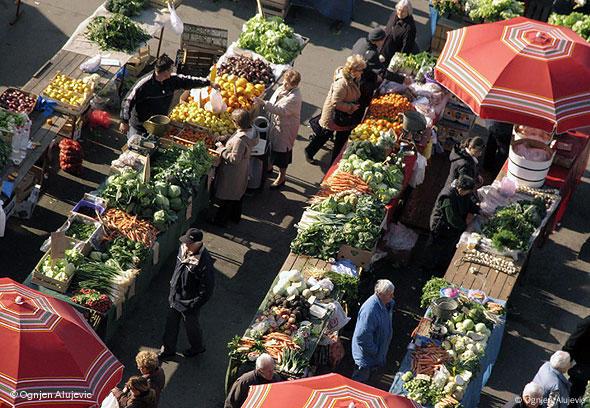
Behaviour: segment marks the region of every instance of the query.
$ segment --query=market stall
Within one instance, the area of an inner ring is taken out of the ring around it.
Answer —
[[[47,175],[47,153],[51,143],[59,137],[78,139],[92,98],[106,88],[114,88],[114,93],[119,92],[114,80],[125,73],[123,67],[139,46],[155,32],[153,20],[153,10],[147,9],[139,12],[144,20],[150,15],[152,16],[147,32],[135,29],[138,36],[133,43],[120,42],[116,44],[106,42],[96,43],[100,39],[89,40],[84,35],[85,28],[91,20],[90,18],[78,26],[76,38],[77,43],[84,43],[86,51],[79,48],[72,49],[73,38],[50,60],[46,62],[20,90],[9,88],[0,97],[2,104],[6,103],[6,96],[13,92],[18,94],[7,101],[13,105],[2,105],[8,109],[26,113],[31,121],[27,137],[19,137],[18,143],[13,136],[15,129],[3,133],[5,146],[0,146],[0,151],[12,148],[12,155],[4,164],[0,158],[0,173],[2,177],[2,199],[7,218],[17,211],[22,212],[30,217],[40,191],[33,191],[35,185],[41,186],[43,177]],[[124,51],[96,61],[94,74],[90,75],[83,72],[80,68],[81,64],[88,63],[88,57],[97,55],[100,49],[115,48],[124,47]],[[102,15],[114,16],[102,4],[92,18]],[[28,97],[34,101],[31,106],[23,106]],[[134,21],[129,19],[128,26],[133,28]],[[41,160],[40,169],[33,166]]]
[[[254,362],[260,353],[267,352],[277,360],[277,372],[287,378],[298,378],[312,375],[321,363],[315,354],[319,345],[333,343],[337,337],[337,331],[348,322],[340,302],[344,299],[350,299],[358,281],[355,267],[350,268],[344,264],[335,269],[327,262],[314,258],[290,254],[262,302],[250,325],[243,336],[236,336],[228,345],[230,357],[226,376],[226,392],[242,372],[254,368]]]
[[[454,257],[445,275],[445,279],[452,283],[466,288],[483,290],[493,297],[507,301],[519,277],[525,270],[532,251],[536,243],[544,237],[545,231],[551,224],[561,199],[555,190],[518,187],[507,179],[498,179],[490,186],[486,186],[480,189],[482,216],[478,216],[463,235]]]
[[[474,408],[478,406],[481,392],[490,376],[494,364],[499,353],[506,321],[503,301],[489,297],[482,291],[468,290],[457,286],[453,286],[441,279],[433,279],[425,285],[421,305],[429,307],[412,336],[412,340],[396,374],[390,390],[394,395],[402,395],[427,407],[448,408],[460,406],[467,408]]]

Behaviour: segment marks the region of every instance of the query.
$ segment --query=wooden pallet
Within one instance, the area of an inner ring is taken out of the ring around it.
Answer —
[[[221,55],[226,51],[228,44],[228,30],[219,28],[202,26],[184,23],[184,30],[181,36],[180,48],[192,51],[213,53]]]
[[[261,0],[262,10],[265,15],[278,16],[284,19],[288,13],[290,6],[290,0]]]

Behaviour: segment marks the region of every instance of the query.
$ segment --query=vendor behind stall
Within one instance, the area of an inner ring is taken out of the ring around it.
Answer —
[[[476,198],[473,193],[475,189],[475,182],[470,176],[462,175],[457,180],[443,188],[438,197],[430,219],[430,227],[431,231],[424,255],[423,269],[438,276],[442,276],[448,266],[460,237],[467,225],[469,216],[480,213]]]
[[[121,133],[127,133],[129,137],[146,132],[143,126],[144,122],[154,115],[167,115],[176,90],[197,88],[211,85],[208,79],[173,74],[174,61],[164,53],[157,59],[153,73],[148,74],[139,79],[123,100],[120,116],[121,120],[119,129]]]
[[[390,17],[388,21],[385,29],[387,36],[381,52],[388,63],[396,52],[400,52],[408,54],[413,53],[417,47],[415,43],[416,37],[416,27],[413,15],[413,8],[410,0],[400,0],[396,5],[395,10]]]
[[[458,179],[462,175],[468,176],[474,180],[476,184],[476,187],[480,187],[484,181],[480,175],[480,165],[479,161],[485,148],[485,143],[483,139],[479,137],[474,137],[465,140],[461,143],[454,146],[449,157],[451,164],[450,170],[445,185],[449,186],[453,181]]]

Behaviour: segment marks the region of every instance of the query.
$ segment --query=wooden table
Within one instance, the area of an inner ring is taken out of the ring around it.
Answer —
[[[462,244],[458,248],[444,277],[448,282],[467,289],[475,289],[484,291],[488,296],[507,301],[520,275],[527,265],[530,251],[526,255],[525,259],[516,264],[516,274],[510,275],[489,267],[469,262],[461,263],[460,259],[467,248]],[[470,272],[470,268],[475,268],[475,273]]]
[[[50,120],[38,112],[33,112],[30,116],[32,123],[30,139],[33,144],[33,148],[27,152],[26,156],[20,164],[16,165],[11,163],[4,168],[0,170],[0,180],[10,180],[16,188],[31,169],[38,161],[43,160],[41,166],[45,176],[48,166],[47,154],[52,143],[59,135],[67,122],[69,116],[56,113],[49,116]],[[58,72],[62,73],[76,79],[87,75],[79,69],[79,65],[86,60],[87,56],[63,50],[61,50],[50,60],[21,88],[25,91],[40,95]],[[98,91],[112,79],[121,67],[108,67],[99,71],[100,79],[94,90]]]

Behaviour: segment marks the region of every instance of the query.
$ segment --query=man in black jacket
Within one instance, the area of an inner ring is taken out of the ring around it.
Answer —
[[[427,245],[424,258],[429,260],[429,265],[425,267],[426,271],[433,272],[438,276],[443,276],[449,263],[452,258],[455,247],[467,225],[467,218],[469,214],[479,214],[479,207],[473,193],[475,189],[475,181],[469,176],[461,175],[455,182],[443,188],[438,197],[430,219],[430,227],[431,231]]]
[[[176,266],[170,282],[169,306],[162,346],[159,355],[162,359],[176,355],[176,345],[178,336],[180,321],[183,320],[191,347],[182,354],[186,357],[193,357],[205,351],[199,320],[200,309],[208,300],[212,294],[214,286],[214,275],[213,260],[202,242],[203,234],[199,229],[191,228],[180,238],[181,245],[178,253]]]
[[[590,380],[590,315],[579,323],[575,330],[570,336],[562,349],[569,353],[572,359],[576,363],[568,372],[572,386],[570,390],[570,398],[579,398],[584,394],[585,388]]]
[[[128,133],[129,137],[146,132],[142,124],[153,115],[167,115],[176,90],[197,88],[209,86],[211,82],[207,79],[173,74],[174,61],[164,53],[155,63],[154,72],[146,75],[139,79],[123,100],[120,116],[122,120],[119,127],[120,133]]]

